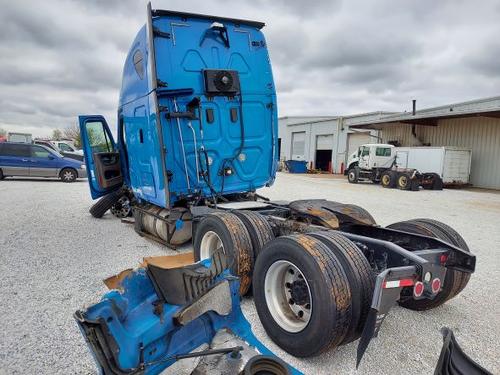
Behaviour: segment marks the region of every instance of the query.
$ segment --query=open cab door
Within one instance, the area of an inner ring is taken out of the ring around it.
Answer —
[[[97,115],[84,115],[79,117],[79,122],[81,138],[88,175],[88,179],[92,198],[96,199],[120,188],[123,184],[123,178],[120,159],[120,155],[106,121],[103,116]]]

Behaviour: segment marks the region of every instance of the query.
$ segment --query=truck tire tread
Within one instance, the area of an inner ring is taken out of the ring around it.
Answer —
[[[120,193],[116,192],[112,192],[100,198],[95,204],[90,207],[89,211],[92,216],[96,218],[102,218],[107,211],[117,202],[121,195]]]
[[[256,259],[264,246],[275,238],[272,228],[270,224],[264,217],[264,216],[256,212],[245,210],[233,210],[232,213],[239,217],[247,229],[249,233],[252,244],[254,260]]]
[[[431,219],[415,219],[391,224],[387,228],[425,235],[440,239],[461,248],[465,245],[464,250],[469,251],[465,242],[457,232],[447,225]],[[426,310],[434,308],[441,305],[458,294],[466,285],[471,275],[455,270],[448,270],[442,286],[442,290],[438,293],[434,299],[427,299],[415,300],[411,298],[401,301],[400,305],[406,308],[417,310]],[[460,236],[459,240],[456,236]]]
[[[250,235],[246,227],[240,218],[231,212],[216,212],[205,216],[197,226],[193,243],[195,261],[201,260],[201,251],[200,247],[202,238],[206,232],[213,231],[217,234],[223,243],[225,253],[228,258],[229,267],[232,273],[240,278],[240,295],[245,295],[249,290],[251,283],[254,263],[254,259]]]
[[[470,252],[470,250],[467,244],[463,238],[458,232],[448,225],[439,221],[431,219],[415,219],[420,222],[425,223],[436,228],[438,228],[443,235],[442,239],[448,238],[446,241],[452,244],[465,251]],[[454,296],[460,293],[466,286],[470,279],[471,274],[462,272],[458,272],[461,279],[457,286],[457,288],[454,292]]]
[[[266,245],[257,260],[253,280],[253,292],[258,315],[266,331],[273,341],[290,354],[299,357],[308,357],[318,355],[341,344],[347,334],[352,317],[351,293],[346,274],[337,256],[321,240],[302,234],[278,237]],[[266,303],[264,283],[268,268],[275,262],[280,260],[287,260],[299,266],[311,289],[313,302],[311,319],[306,327],[301,331],[295,333],[287,332],[277,324],[269,311]]]
[[[366,321],[370,308],[372,300],[375,281],[374,275],[369,263],[361,250],[351,241],[340,233],[333,231],[322,231],[318,232],[309,233],[309,235],[320,240],[330,248],[341,262],[348,278],[350,288],[352,297],[352,318],[350,328],[343,341],[343,344],[351,342],[360,337]]]

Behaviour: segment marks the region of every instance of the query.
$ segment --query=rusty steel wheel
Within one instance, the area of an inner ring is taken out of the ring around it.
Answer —
[[[390,176],[386,174],[384,174],[381,179],[382,183],[384,186],[388,186],[390,183]]]
[[[210,258],[214,251],[221,248],[226,256],[232,274],[240,278],[240,294],[245,295],[250,288],[253,269],[254,259],[252,245],[250,235],[243,222],[235,214],[228,212],[217,212],[205,216],[200,222],[196,228],[193,244],[194,248],[194,256],[196,261]]]
[[[381,176],[381,183],[382,187],[387,188],[391,188],[395,187],[396,183],[396,173],[393,171],[385,171]]]
[[[411,186],[411,177],[410,175],[406,173],[403,173],[399,175],[397,179],[397,187],[402,190],[410,190]]]

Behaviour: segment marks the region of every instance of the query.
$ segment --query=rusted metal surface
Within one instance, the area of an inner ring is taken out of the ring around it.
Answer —
[[[317,260],[316,262],[324,274],[327,272],[327,265],[322,252],[321,253],[321,248],[326,248],[327,246],[317,239],[313,237],[303,234],[299,234],[294,237],[302,247],[306,251]],[[338,282],[330,291],[331,296],[336,302],[337,308],[344,311],[348,311],[351,307],[351,292],[346,283],[345,285]]]
[[[298,218],[302,217],[314,224],[319,224],[331,229],[338,229],[343,224],[351,223],[353,224],[376,225],[376,223],[372,216],[366,211],[359,206],[330,201],[322,199],[317,199],[315,200],[300,200],[291,202],[289,207]]]
[[[296,233],[306,233],[314,231],[328,230],[328,228],[319,225],[315,225],[298,221],[294,219],[286,219],[281,217],[273,216],[268,216],[276,237],[295,234]]]
[[[234,259],[236,271],[236,275],[240,278],[240,294],[245,295],[248,291],[251,285],[254,262],[253,263],[254,258],[250,236],[243,222],[235,214],[228,212],[216,212],[212,214],[218,216],[225,224],[231,237],[231,245],[234,246]]]
[[[120,290],[122,289],[121,285],[123,280],[128,276],[133,273],[133,269],[127,269],[122,271],[118,274],[107,278],[103,281],[107,288],[111,290],[116,289]]]

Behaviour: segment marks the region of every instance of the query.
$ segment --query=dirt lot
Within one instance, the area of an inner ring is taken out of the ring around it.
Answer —
[[[96,372],[92,359],[72,317],[74,311],[97,300],[106,290],[101,280],[126,268],[136,265],[144,256],[161,255],[171,251],[136,235],[131,226],[122,223],[108,214],[102,220],[94,219],[87,213],[91,202],[86,181],[71,184],[42,180],[6,180],[0,182],[0,322],[0,374],[92,374]],[[328,178],[299,175],[280,174],[274,186],[259,192],[273,199],[322,198],[361,205],[370,211],[380,225],[385,225],[409,218],[428,217],[448,223],[461,233],[477,257],[477,270],[466,289],[457,297],[440,308],[423,313],[394,308],[384,323],[378,338],[374,339],[359,370],[355,370],[356,342],[311,359],[302,360],[294,358],[279,350],[267,337],[258,319],[251,299],[244,300],[243,307],[258,337],[281,357],[307,374],[432,374],[442,343],[439,330],[443,325],[452,328],[464,350],[493,373],[499,373],[500,299],[500,258],[497,253],[500,242],[500,194],[484,191],[458,190],[409,192],[385,189],[369,184],[350,185],[342,178]]]

